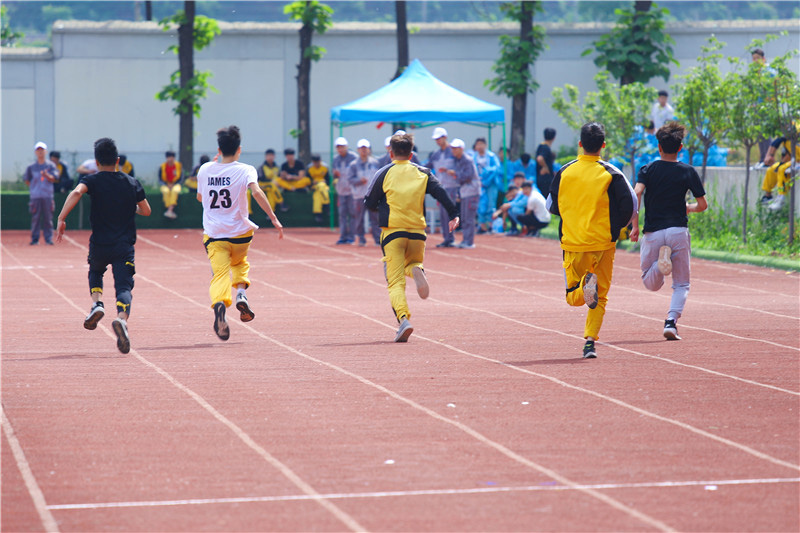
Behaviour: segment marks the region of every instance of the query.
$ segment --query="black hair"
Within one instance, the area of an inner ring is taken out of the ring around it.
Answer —
[[[274,155],[275,153],[274,149],[270,149],[272,148],[265,150],[265,155],[272,154]]]
[[[101,138],[96,141],[94,145],[94,153],[97,164],[101,166],[109,166],[117,164],[118,154],[115,142],[109,138]]]
[[[241,137],[239,127],[232,125],[217,131],[217,140],[219,149],[223,156],[233,156],[239,148],[241,143]]]
[[[659,98],[661,96],[669,97],[668,96],[668,92],[665,90],[659,90],[658,93]]]
[[[520,155],[520,159],[523,164],[526,165],[530,162],[531,158],[531,155],[528,153],[523,153]]]
[[[473,149],[475,149],[475,145],[479,142],[483,142],[483,143],[488,145],[486,138],[482,137],[477,137],[473,144]]]
[[[684,137],[686,133],[685,127],[679,123],[674,121],[671,121],[664,124],[656,133],[656,137],[664,153],[671,154],[677,153],[680,149]]]
[[[556,134],[556,130],[553,128],[547,127],[549,128],[545,128],[544,133],[544,139],[547,140],[551,140],[555,138]]]
[[[123,154],[119,154],[119,165],[124,165],[127,161],[127,156]]]
[[[291,148],[286,148],[284,151],[284,155],[286,155],[295,154],[295,150]]]
[[[512,185],[509,185],[507,190],[506,193],[507,193],[514,190],[518,190],[520,188],[515,185],[511,184]]]
[[[605,140],[605,130],[603,125],[597,122],[589,122],[582,126],[580,134],[580,141],[585,153],[597,153],[602,147]]]
[[[56,151],[54,150],[50,152],[50,156],[51,158],[54,157],[60,159],[61,157],[61,155],[59,151]]]
[[[200,157],[199,162],[199,164],[202,165],[210,161],[210,157],[208,155],[204,154]]]
[[[410,156],[414,145],[413,135],[406,133],[401,134],[396,134],[391,137],[390,143],[390,147],[393,155],[403,158]]]
[[[532,189],[533,185],[532,182],[528,181],[524,181],[526,182],[523,182],[521,187],[523,188],[527,187],[531,187]]]
[[[654,123],[651,119],[648,124],[646,129],[654,129]]]
[[[525,177],[525,173],[522,171],[519,171],[515,172],[512,178],[513,179],[517,178],[519,177],[524,179]]]
[[[166,151],[165,153],[165,157],[167,158],[172,157],[176,157],[176,153],[173,151]]]
[[[758,55],[762,58],[765,58],[765,53],[763,49],[759,48],[756,48],[751,51],[751,55]]]
[[[318,154],[312,154],[311,156],[311,160],[314,161],[321,161],[321,156]]]

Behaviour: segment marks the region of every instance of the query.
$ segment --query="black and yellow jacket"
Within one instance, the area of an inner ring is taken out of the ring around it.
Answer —
[[[406,160],[396,160],[378,171],[370,190],[364,200],[365,206],[372,211],[378,211],[379,226],[388,232],[401,231],[425,235],[426,224],[424,203],[426,194],[430,194],[444,206],[451,220],[458,216],[458,210],[450,197],[428,168],[419,166]]]
[[[634,194],[624,175],[615,167],[596,156],[579,155],[578,159],[572,161],[561,168],[554,178],[551,185],[549,204],[550,212],[561,217],[559,228],[559,235],[562,249],[575,252],[600,251],[614,248],[621,229],[628,225],[636,208]]]

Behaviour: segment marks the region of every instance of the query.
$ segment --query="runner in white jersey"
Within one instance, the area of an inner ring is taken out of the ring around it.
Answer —
[[[245,290],[250,286],[247,254],[257,225],[249,220],[246,192],[249,188],[253,197],[265,212],[279,232],[279,239],[283,239],[283,230],[264,193],[258,186],[256,168],[238,161],[241,154],[241,137],[238,127],[231,126],[217,131],[219,154],[215,161],[204,164],[199,170],[197,176],[197,198],[203,205],[204,243],[213,273],[209,292],[215,315],[214,332],[223,340],[228,340],[230,332],[225,316],[226,310],[232,303],[232,287],[237,287],[236,306],[244,323],[254,319],[255,315],[248,303]]]

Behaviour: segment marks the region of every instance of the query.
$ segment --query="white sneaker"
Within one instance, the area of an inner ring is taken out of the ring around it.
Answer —
[[[245,294],[239,293],[236,298],[236,307],[240,314],[240,320],[243,322],[247,322],[252,321],[255,317],[254,313],[249,306],[247,298]]]
[[[672,264],[671,259],[672,249],[668,246],[662,246],[659,251],[659,256],[657,266],[659,272],[666,276],[671,274],[672,270]]]
[[[777,211],[781,209],[784,205],[785,201],[785,195],[779,194],[769,205],[769,209],[773,211]]]
[[[597,281],[597,276],[593,273],[590,272],[585,275],[583,288],[584,300],[587,306],[591,309],[595,309],[598,304]]]
[[[409,319],[404,318],[401,323],[396,335],[394,342],[398,343],[403,342],[407,342],[414,329],[408,320]]]
[[[425,274],[423,268],[416,266],[412,268],[412,273],[414,281],[415,282],[418,294],[421,299],[426,299],[429,295],[429,285]]]
[[[112,328],[117,336],[117,347],[121,353],[126,354],[130,352],[130,341],[127,329],[126,321],[120,318],[115,318],[112,323]]]

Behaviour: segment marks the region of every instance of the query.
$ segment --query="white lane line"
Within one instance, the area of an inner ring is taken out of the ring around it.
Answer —
[[[320,496],[330,500],[343,499],[396,498],[414,496],[438,496],[526,492],[573,491],[580,488],[597,490],[667,488],[706,486],[727,486],[789,484],[800,483],[800,478],[769,478],[767,479],[731,479],[700,481],[676,481],[624,483],[585,484],[575,487],[560,485],[497,486],[459,489],[427,489],[354,493],[329,493]],[[247,503],[305,501],[313,498],[303,494],[295,495],[238,497],[226,498],[206,498],[179,500],[112,502],[52,505],[48,506],[51,510],[66,510],[143,507]]]
[[[139,354],[135,349],[131,349],[130,353],[143,364],[151,368],[191,398],[210,414],[218,421],[227,427],[246,445],[282,474],[299,489],[311,499],[315,501],[338,519],[349,529],[356,532],[367,531],[357,521],[334,504],[320,496],[316,490],[293,471],[257,443],[242,429],[216,409],[201,396],[181,383],[171,375]],[[71,306],[80,312],[81,308],[67,296],[46,280],[33,271],[28,271],[54,293],[58,295]],[[105,326],[100,327],[111,339],[116,339],[115,335]],[[165,290],[168,289],[137,273],[139,278],[154,284]],[[67,236],[67,241],[81,249],[86,248]],[[193,300],[183,297],[188,301],[204,309],[208,307]],[[18,260],[14,255],[9,253],[14,260]],[[168,290],[174,294],[180,296],[177,292]]]
[[[675,531],[670,526],[599,491],[589,488],[583,488],[577,483],[564,476],[556,471],[539,464],[492,440],[465,424],[447,417],[362,376],[324,360],[301,351],[255,329],[247,323],[231,322],[291,353],[329,368],[379,391],[439,421],[456,428],[512,460],[537,471],[564,485],[572,487],[632,517],[661,531]],[[302,298],[317,304],[355,314],[384,327],[389,327],[376,319],[329,304],[323,303],[306,296],[298,294],[262,281],[255,282],[283,292],[297,298]],[[207,306],[143,276],[139,276],[159,288],[193,304],[205,308]],[[173,251],[176,255],[191,260],[186,254]]]
[[[800,346],[791,346],[778,343],[762,338],[743,337],[735,334],[690,325],[682,321],[681,327],[687,329],[693,329],[732,338],[743,341],[757,342],[800,352]],[[361,255],[351,251],[332,249],[317,243],[296,238],[291,238],[290,240],[312,247],[320,248],[324,250],[333,251],[337,253],[362,257]],[[564,304],[563,297],[557,298],[535,291],[527,291],[511,286],[502,286],[505,290],[509,289],[554,301]],[[623,309],[613,308],[606,311],[606,313],[623,313],[641,319],[660,323],[662,320],[642,315]],[[430,271],[461,279],[468,279],[484,283],[495,284],[492,282],[488,282],[475,278],[469,278],[461,274],[457,275],[435,270]],[[494,262],[502,266],[509,266],[536,273],[545,273],[551,276],[552,272],[540,271],[517,265]],[[649,291],[638,291],[647,294],[653,294]],[[633,288],[628,290],[636,292]],[[563,279],[563,273],[559,276]],[[311,261],[307,265],[312,265]]]
[[[693,302],[705,305],[733,308],[746,311],[755,312],[777,317],[800,321],[800,316],[792,316],[759,309],[709,301],[695,298]],[[515,268],[539,274],[556,275],[563,279],[563,272],[552,272],[544,271],[513,263],[492,260],[464,255],[463,258],[472,261],[492,264],[498,266],[502,266]],[[637,294],[652,296],[662,299],[670,299],[672,295],[667,292],[653,291],[629,286],[622,284],[616,284],[615,287]],[[772,296],[777,295],[771,291],[749,288],[750,290],[766,294]],[[614,270],[624,270],[633,271],[635,270],[615,263]],[[730,284],[701,280],[707,283],[728,287],[730,288]],[[637,269],[635,271],[640,275],[641,271]],[[782,296],[786,296],[783,292],[778,294]],[[736,287],[738,288],[747,288],[749,287]]]
[[[671,424],[699,435],[737,449],[760,459],[795,470],[800,471],[800,465],[779,459],[744,445],[693,426],[689,424],[654,413],[602,393],[563,381],[554,377],[536,372],[489,357],[469,352],[450,344],[420,335],[414,336],[473,358],[501,365],[512,370],[542,378],[558,385],[578,391],[612,403],[640,414],[657,420]],[[311,297],[294,293],[288,290],[265,282],[260,282],[266,286],[293,296],[303,298],[313,303],[356,315],[389,328],[393,331],[392,327],[364,314],[335,305],[319,301]],[[573,338],[580,338],[573,335],[532,325],[519,320],[504,316],[497,313],[443,301],[429,297],[428,300],[445,305],[450,305],[488,314],[502,318],[521,325]],[[345,275],[314,265],[306,265],[308,267],[341,277]],[[365,281],[373,281],[360,278]]]
[[[46,532],[51,533],[55,533],[59,531],[57,523],[49,509],[44,496],[31,469],[21,445],[16,436],[13,428],[6,415],[4,407],[0,411],[2,418],[2,428],[13,454],[15,461],[24,481],[29,494]]]

